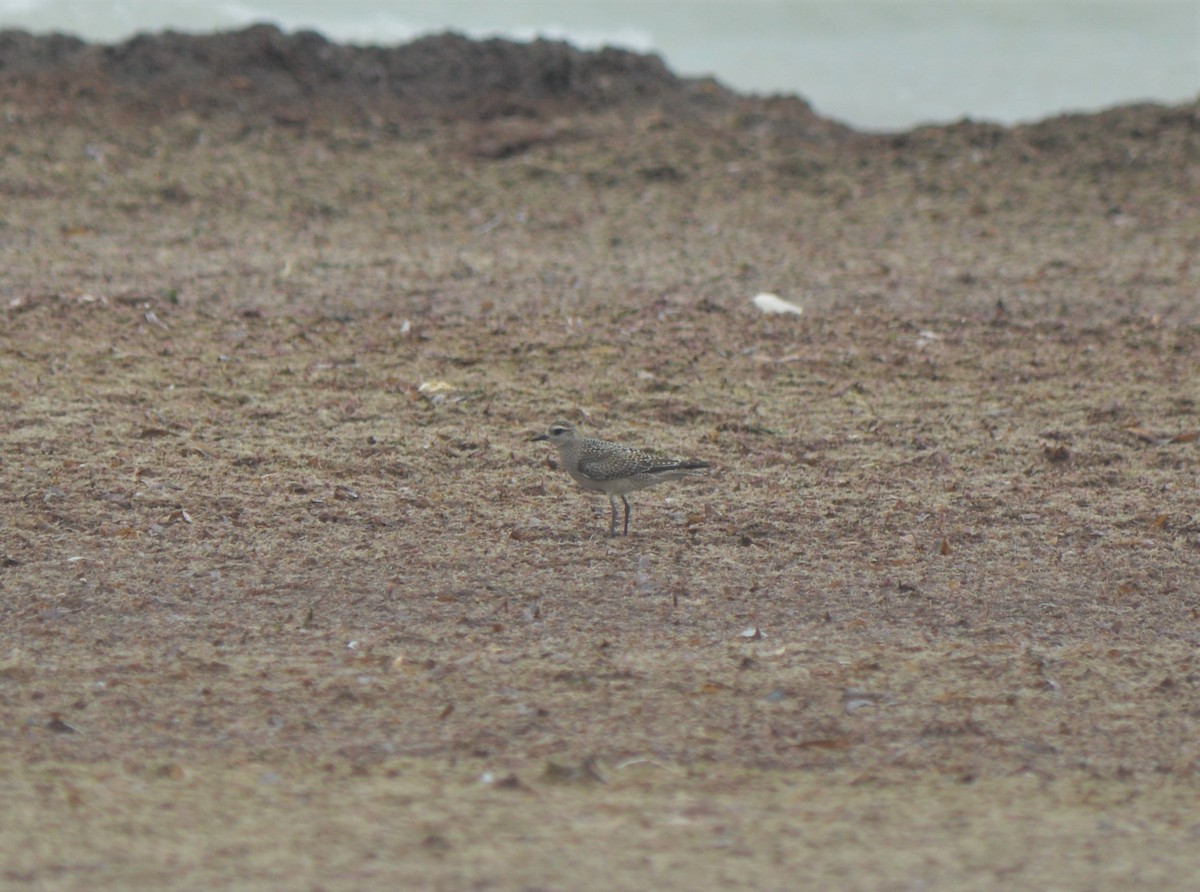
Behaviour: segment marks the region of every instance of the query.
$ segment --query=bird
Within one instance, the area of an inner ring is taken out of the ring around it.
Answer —
[[[557,447],[564,467],[573,479],[586,490],[605,493],[609,499],[611,509],[610,536],[617,535],[617,495],[624,505],[624,520],[623,535],[628,535],[631,509],[625,494],[668,481],[705,473],[711,467],[709,463],[697,460],[674,459],[612,441],[581,437],[571,423],[559,420],[550,425],[547,431],[533,437],[533,441],[547,441]]]

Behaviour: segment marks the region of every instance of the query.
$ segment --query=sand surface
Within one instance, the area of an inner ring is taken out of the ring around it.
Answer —
[[[0,41],[0,668],[0,887],[7,889],[495,889],[1185,890],[1200,870],[1200,107],[1140,106],[1011,129],[972,124],[866,137],[817,119],[800,100],[739,98],[712,83],[678,81],[651,59],[450,40],[373,56],[260,29],[199,42],[168,36],[110,49],[3,34]],[[709,477],[633,494],[632,534],[609,539],[607,500],[578,490],[536,433],[560,416],[595,434],[711,462]],[[801,305],[804,315],[763,315],[750,301],[764,291]],[[404,94],[405,71],[444,72]]]

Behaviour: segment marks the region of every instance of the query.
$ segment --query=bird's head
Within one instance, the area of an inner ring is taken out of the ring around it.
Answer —
[[[574,426],[567,422],[563,421],[555,421],[548,429],[545,433],[540,433],[533,438],[534,441],[548,441],[557,446],[570,441],[577,436]]]

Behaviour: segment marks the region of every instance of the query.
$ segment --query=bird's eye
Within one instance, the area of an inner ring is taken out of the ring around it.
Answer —
[[[561,435],[565,433],[565,428],[559,426],[555,426],[550,429],[551,435],[556,436]]]

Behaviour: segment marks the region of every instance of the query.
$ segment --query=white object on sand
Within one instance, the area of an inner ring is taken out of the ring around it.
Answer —
[[[788,301],[784,300],[773,294],[767,293],[761,293],[752,298],[752,303],[761,311],[768,314],[790,314],[801,315],[803,311],[802,307]]]

